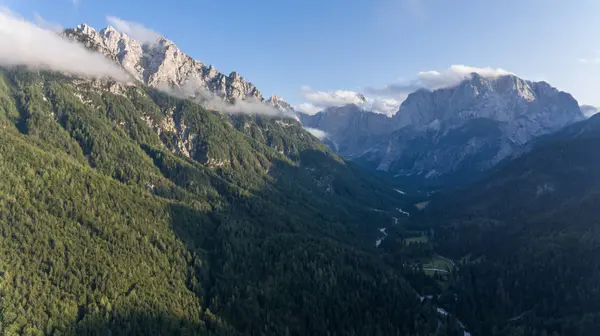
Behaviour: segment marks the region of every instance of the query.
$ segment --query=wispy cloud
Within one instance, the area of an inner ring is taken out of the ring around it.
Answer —
[[[588,105],[584,105],[580,106],[581,111],[584,115],[585,116],[589,118],[590,117],[598,113],[600,110],[599,108],[594,106]]]
[[[600,51],[596,51],[592,57],[586,58],[579,58],[578,61],[579,63],[589,65],[596,65],[600,64]]]
[[[239,100],[232,103],[226,101],[221,97],[214,94],[202,88],[200,83],[191,80],[181,87],[177,87],[166,84],[159,86],[157,89],[175,97],[186,99],[190,99],[200,104],[206,108],[218,111],[218,112],[234,114],[256,114],[274,116],[282,116],[297,119],[295,115],[283,112],[276,108],[263,102],[247,100]]]
[[[76,6],[80,4],[82,0],[69,0],[72,4]]]
[[[35,24],[28,21],[6,8],[0,8],[0,66],[12,66],[23,65],[35,69],[44,69],[69,73],[77,75],[99,78],[108,77],[121,81],[128,81],[129,77],[123,71],[100,54],[89,51],[80,44],[64,39],[58,34],[50,30],[42,28]]]
[[[142,24],[135,22],[124,20],[117,17],[112,16],[108,16],[106,19],[109,24],[113,26],[116,30],[129,36],[141,43],[146,43],[151,44],[156,42],[161,36],[158,32],[146,27]]]
[[[34,13],[34,20],[37,25],[41,28],[52,31],[57,32],[61,32],[65,29],[64,28],[63,26],[57,23],[51,22],[46,20],[41,16],[37,13]]]
[[[321,140],[327,137],[327,133],[321,130],[313,128],[305,127],[304,128],[304,129],[317,138]]]
[[[422,88],[432,90],[456,86],[462,81],[471,77],[474,72],[484,77],[493,78],[506,75],[515,74],[503,69],[487,67],[481,68],[462,65],[451,65],[448,69],[441,71],[432,70],[419,72],[415,79],[407,81],[388,84],[382,87],[366,87],[364,91],[368,94],[399,98],[406,98],[408,94]]]

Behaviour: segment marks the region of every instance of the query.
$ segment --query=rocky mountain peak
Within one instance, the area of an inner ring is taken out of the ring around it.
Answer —
[[[291,115],[295,114],[294,108],[288,103],[280,97],[273,95],[265,102],[270,105],[280,110],[281,111]]]
[[[283,99],[278,96],[274,95],[273,95],[267,100],[270,102],[281,102],[282,100]]]
[[[121,32],[110,26],[98,31],[84,23],[72,29],[68,29],[63,32],[63,36],[82,43],[88,48],[99,52],[117,63],[133,76],[137,80],[151,87],[174,87],[184,89],[188,92],[210,92],[228,101],[243,100],[248,100],[267,103],[258,88],[235,71],[227,75],[218,71],[212,66],[208,66],[184,53],[171,41],[163,37],[157,39],[155,43],[142,43]],[[270,103],[284,111],[294,111],[286,102],[280,101],[276,104]]]
[[[334,149],[347,158],[354,159],[372,169],[383,170],[399,178],[405,178],[414,181],[429,181],[435,179],[448,181],[460,177],[468,178],[493,166],[511,154],[518,147],[539,136],[553,132],[584,118],[582,110],[589,114],[594,113],[594,109],[588,107],[580,108],[576,100],[569,94],[558,90],[544,82],[531,82],[513,75],[485,76],[475,73],[454,86],[433,90],[421,89],[411,93],[401,105],[399,111],[391,118],[362,110],[355,105],[331,108],[312,116],[301,116],[305,125],[325,131]]]
[[[478,74],[474,74],[454,87],[438,89],[433,91],[419,90],[409,95],[407,99],[403,102],[398,113],[394,116],[398,129],[409,125],[417,129],[423,128],[437,120],[443,124],[450,126],[463,124],[466,120],[485,118],[510,124],[519,124],[522,128],[521,122],[532,123],[531,127],[539,131],[551,125],[551,128],[560,127],[581,119],[582,115],[577,106],[577,102],[568,94],[559,91],[544,82],[539,83],[527,81],[513,75],[507,75],[495,77],[485,77]],[[531,136],[520,136],[518,142],[528,141]],[[536,136],[537,132],[533,132],[532,136]],[[553,106],[547,103],[552,102]]]
[[[469,78],[468,77],[455,87],[459,90],[464,90],[464,87],[470,87],[475,96],[494,93],[497,94],[505,94],[509,95],[513,94],[527,100],[531,101],[535,99],[535,95],[532,88],[533,83],[529,82],[511,74],[494,77],[489,77],[483,76],[477,73],[472,73]],[[448,89],[453,89],[452,87]]]
[[[360,101],[364,103],[368,102],[367,101],[366,97],[362,94],[358,93],[357,95]]]
[[[101,30],[100,34],[105,34],[113,32],[118,33],[118,31],[116,29],[109,25],[110,26],[108,26]]]
[[[81,33],[89,36],[97,33],[95,29],[85,23],[81,23],[83,24],[78,25],[74,30]]]

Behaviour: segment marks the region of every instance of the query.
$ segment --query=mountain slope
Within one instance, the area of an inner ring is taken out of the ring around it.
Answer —
[[[307,127],[323,130],[327,133],[327,139],[334,143],[332,149],[347,158],[351,158],[363,155],[365,151],[370,150],[382,140],[381,137],[389,135],[394,129],[390,118],[384,115],[362,110],[359,106],[351,104],[340,107],[331,107],[314,115],[299,114],[301,122]]]
[[[572,125],[556,133],[537,139],[530,151],[508,162],[485,180],[434,199],[421,221],[435,227],[438,252],[456,259],[471,260],[460,267],[454,287],[459,299],[454,306],[456,313],[472,330],[483,334],[514,335],[521,333],[530,334],[595,335],[600,325],[600,298],[598,293],[600,237],[598,202],[600,202],[600,179],[598,175],[600,136],[600,117],[596,116]]]
[[[78,335],[99,332],[123,334],[171,333],[260,334],[437,334],[439,321],[434,306],[422,304],[401,273],[385,264],[372,247],[380,226],[394,222],[386,212],[402,204],[402,197],[382,182],[336,156],[293,119],[248,115],[229,115],[207,110],[192,101],[172,97],[147,87],[77,79],[54,73],[30,72],[19,68],[0,71],[0,169],[4,175],[0,187],[0,226],[3,255],[0,259],[0,327],[3,333],[44,334],[61,333]],[[450,320],[442,325],[457,325]]]
[[[419,90],[409,95],[393,118],[366,112],[364,116],[353,119],[365,121],[349,123],[346,114],[339,114],[336,109],[314,116],[304,117],[305,122],[328,133],[329,139],[343,149],[340,153],[356,160],[367,167],[387,172],[402,180],[422,185],[450,185],[472,180],[482,172],[494,166],[515,151],[518,147],[539,136],[550,133],[584,118],[576,101],[568,94],[557,90],[544,82],[529,82],[512,75],[488,78],[475,74],[457,86],[433,91]]]

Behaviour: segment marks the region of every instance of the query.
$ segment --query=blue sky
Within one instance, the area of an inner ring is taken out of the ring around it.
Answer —
[[[106,16],[112,16],[142,24],[174,41],[184,52],[226,73],[236,71],[259,87],[265,96],[276,94],[295,104],[308,103],[320,107],[349,99],[355,91],[397,102],[401,101],[404,93],[395,92],[385,95],[381,89],[394,84],[422,82],[420,72],[436,70],[441,77],[452,75],[459,67],[449,68],[453,65],[500,68],[530,80],[545,80],[560,89],[570,92],[583,104],[600,105],[600,19],[600,1],[514,0],[491,1],[473,0],[454,1],[442,0],[258,0],[254,1],[230,0],[126,0],[0,0],[12,10],[32,20],[38,15],[47,21],[70,27],[85,22],[96,28],[106,27]]]

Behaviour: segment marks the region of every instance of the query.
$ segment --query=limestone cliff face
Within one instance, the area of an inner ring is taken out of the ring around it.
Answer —
[[[84,23],[75,28],[64,30],[63,35],[69,38],[82,43],[91,49],[100,52],[120,65],[137,80],[149,86],[157,88],[175,87],[184,91],[205,91],[229,101],[244,100],[268,103],[276,107],[287,108],[291,109],[291,106],[278,97],[273,97],[268,101],[264,99],[259,89],[236,72],[226,75],[218,71],[212,66],[206,65],[184,53],[171,41],[165,38],[159,38],[153,43],[141,43],[125,34],[120,33],[111,26],[98,31]]]
[[[440,89],[434,91],[420,90],[410,94],[393,118],[359,109],[350,105],[338,108],[332,108],[313,116],[302,115],[303,123],[327,133],[329,143],[343,155],[358,160],[371,168],[389,172],[399,177],[421,180],[452,179],[458,176],[474,175],[493,166],[514,152],[516,148],[544,134],[552,133],[585,117],[576,101],[570,94],[559,91],[544,82],[530,82],[512,75],[488,78],[473,73],[470,78],[453,87]]]

